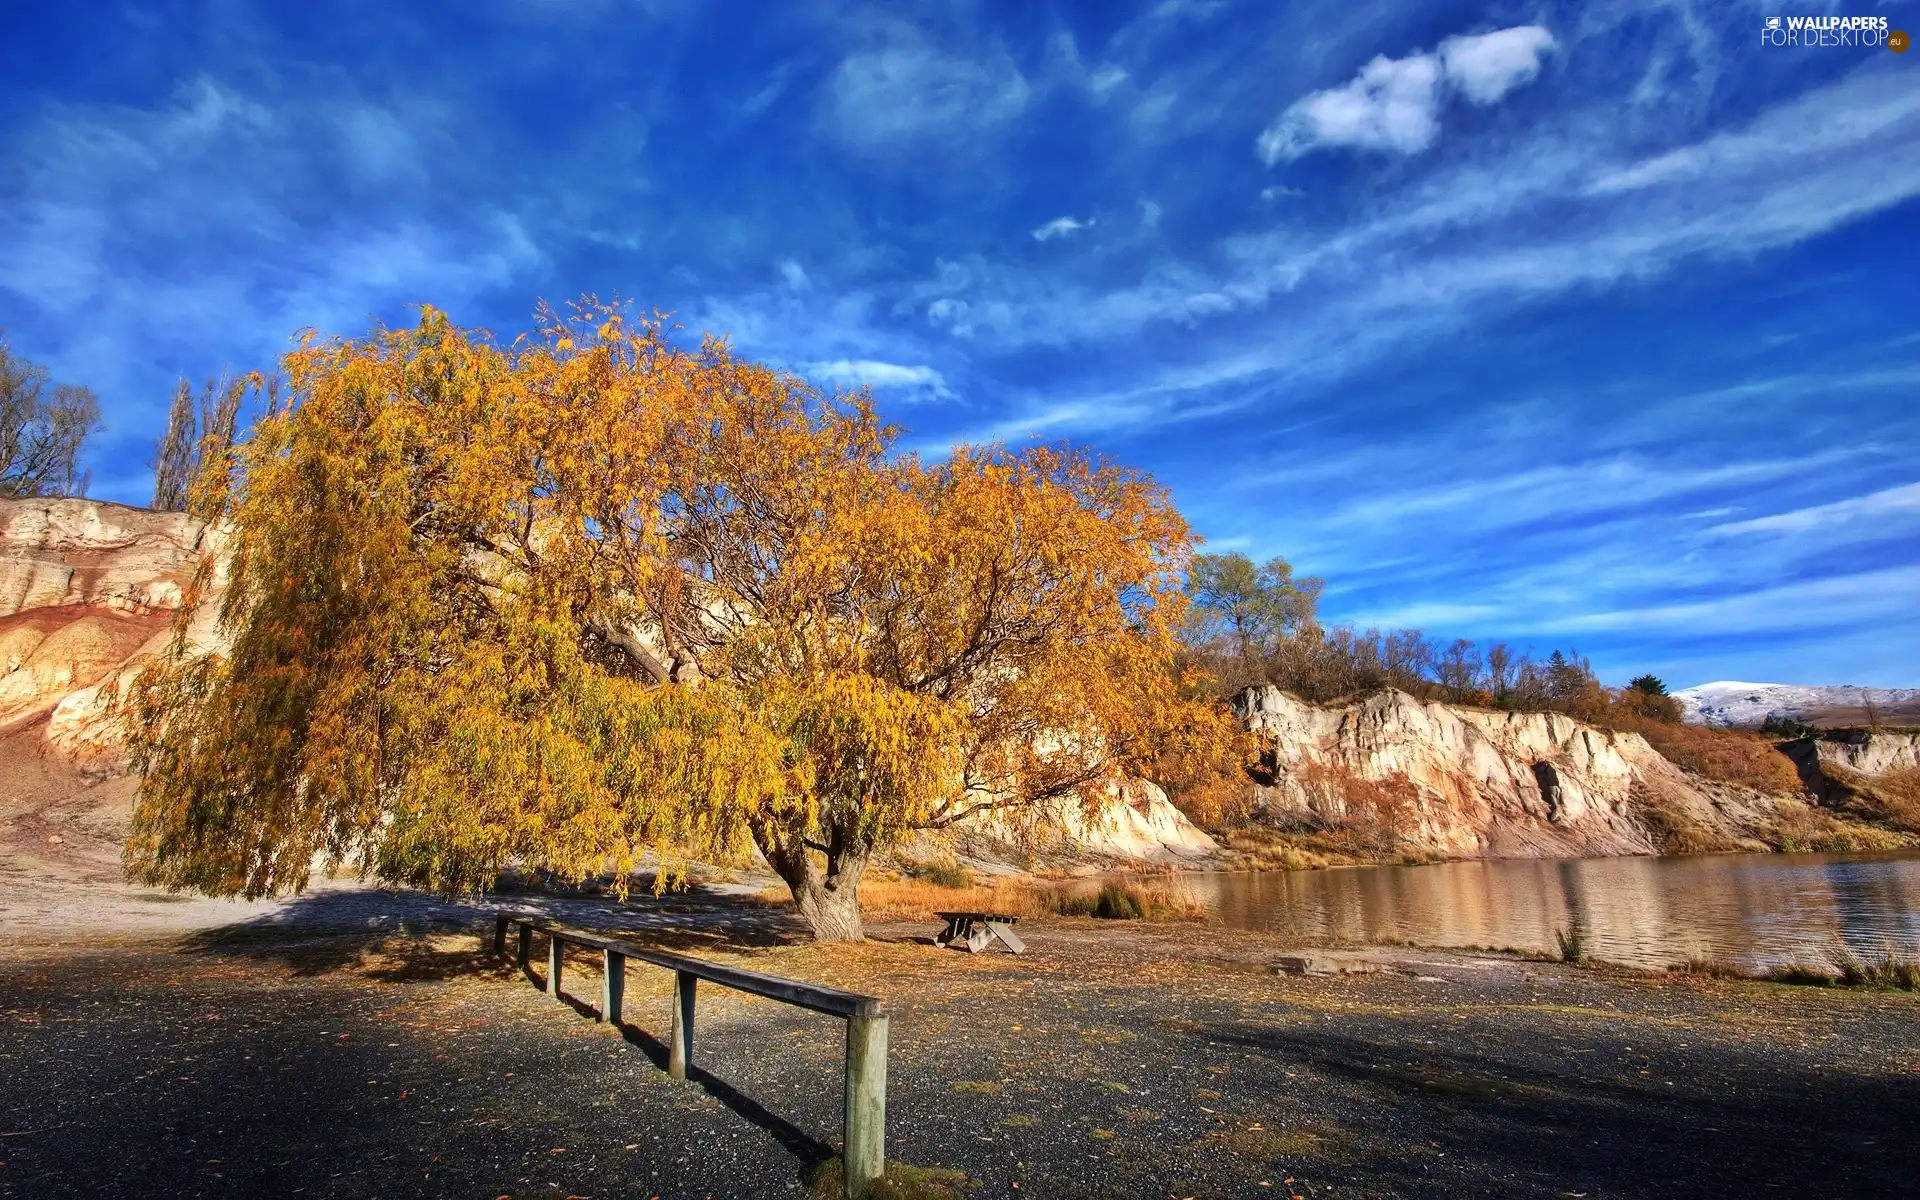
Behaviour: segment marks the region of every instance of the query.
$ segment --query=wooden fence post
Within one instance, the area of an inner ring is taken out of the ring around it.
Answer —
[[[504,956],[505,950],[506,934],[509,918],[504,915],[496,915],[492,940],[492,951],[497,956]]]
[[[518,965],[523,971],[527,968],[530,958],[531,936],[532,932],[530,926],[523,922],[517,925],[517,959]]]
[[[887,1015],[855,1016],[847,1019],[844,1095],[843,1175],[847,1200],[862,1200],[871,1184],[883,1174],[885,1166],[884,1136],[889,1022]]]
[[[621,1023],[624,988],[624,977],[625,955],[611,949],[605,949],[602,997],[600,1009],[600,1021],[617,1026]]]
[[[556,933],[550,933],[549,940],[547,991],[550,996],[557,999],[561,997],[561,985],[563,968],[564,942],[561,936]]]
[[[692,1059],[695,1001],[698,978],[687,971],[676,971],[673,1005],[670,1017],[668,1044],[668,1073],[672,1078],[684,1080]]]

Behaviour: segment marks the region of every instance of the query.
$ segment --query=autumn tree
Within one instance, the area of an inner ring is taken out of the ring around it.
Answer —
[[[46,368],[14,354],[8,344],[0,339],[0,497],[59,496],[84,494],[87,481],[79,466],[79,456],[87,438],[100,427],[98,399],[90,389],[73,384],[53,384]]]
[[[1226,725],[1217,705],[1181,693],[1170,670],[1190,537],[1163,489],[1144,476],[1075,450],[958,447],[940,463],[901,454],[864,393],[829,395],[708,341],[680,349],[660,325],[589,303],[506,348],[428,309],[416,328],[344,341],[310,337],[286,361],[290,404],[265,416],[240,448],[224,503],[233,543],[219,653],[190,645],[184,612],[172,654],[140,679],[128,706],[141,788],[126,863],[135,877],[169,886],[251,896],[302,888],[315,861],[354,865],[374,877],[451,892],[485,888],[505,866],[542,867],[574,881],[609,870],[619,887],[646,849],[669,863],[760,848],[820,938],[860,938],[858,887],[872,853],[917,828],[942,827],[990,810],[1095,802],[1112,780]]]

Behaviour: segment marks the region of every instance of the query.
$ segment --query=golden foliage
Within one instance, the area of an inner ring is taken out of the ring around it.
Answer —
[[[351,863],[378,877],[453,891],[481,888],[509,861],[575,878],[610,869],[619,882],[642,850],[725,858],[753,838],[809,906],[856,887],[867,855],[913,828],[946,825],[977,809],[1097,791],[1225,716],[1177,686],[1171,668],[1190,534],[1163,489],[1143,475],[1074,450],[959,446],[939,464],[900,454],[865,393],[823,394],[796,378],[735,357],[720,340],[683,350],[661,325],[587,300],[567,318],[543,309],[536,334],[504,347],[427,309],[416,328],[335,341],[309,334],[284,363],[291,403],[263,418],[206,493],[234,528],[231,580],[220,619],[232,649],[200,656],[182,638],[130,698],[136,762],[145,776],[126,862],[137,877],[172,886],[257,895],[302,887],[313,862]]]

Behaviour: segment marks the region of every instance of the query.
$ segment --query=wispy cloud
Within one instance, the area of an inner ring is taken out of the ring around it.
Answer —
[[[1867,494],[1762,517],[1711,526],[1706,533],[1722,537],[1764,534],[1828,533],[1835,527],[1864,521],[1873,523],[1877,532],[1885,534],[1887,522],[1920,517],[1920,482],[1880,490]]]
[[[873,360],[837,360],[804,364],[807,375],[841,386],[865,386],[880,390],[900,391],[909,395],[935,399],[953,399],[954,395],[940,371],[925,365],[905,365]]]
[[[936,142],[951,149],[978,148],[979,136],[1021,115],[1034,90],[1008,55],[995,51],[975,58],[937,46],[912,31],[898,31],[886,45],[849,54],[834,72],[826,95],[825,120],[844,147],[867,155],[890,155]]]
[[[1036,241],[1044,242],[1060,238],[1065,238],[1090,227],[1095,223],[1093,218],[1081,221],[1069,215],[1055,218],[1032,230],[1031,235]]]

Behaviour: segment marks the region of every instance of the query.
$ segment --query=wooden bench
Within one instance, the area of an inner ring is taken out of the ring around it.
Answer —
[[[936,916],[946,921],[946,926],[935,939],[935,945],[944,947],[962,943],[971,953],[982,953],[997,937],[1012,953],[1019,954],[1025,950],[1024,942],[1014,933],[1012,927],[1020,918],[1012,915],[981,912],[936,912]]]

